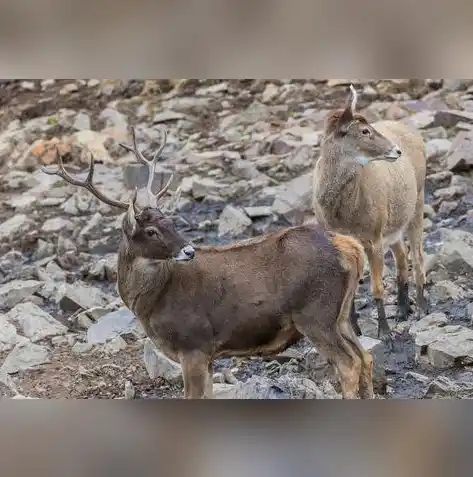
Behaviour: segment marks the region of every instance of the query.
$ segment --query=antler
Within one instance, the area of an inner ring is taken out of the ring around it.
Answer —
[[[118,201],[108,198],[102,193],[96,189],[92,182],[94,171],[94,156],[90,151],[90,163],[88,175],[85,180],[81,181],[73,177],[65,170],[62,157],[57,146],[56,148],[56,153],[58,160],[58,166],[56,170],[49,170],[45,167],[41,165],[41,170],[48,175],[57,175],[73,185],[85,188],[101,201],[109,205],[127,210],[130,204],[124,202]]]
[[[149,173],[147,187],[147,191],[151,201],[154,199],[156,205],[161,197],[166,193],[170,186],[175,175],[172,174],[166,184],[158,193],[154,194],[152,191],[152,184],[155,173],[156,165],[163,150],[166,144],[167,138],[167,129],[163,127],[163,136],[162,143],[158,150],[150,160],[146,159],[143,153],[138,149],[136,139],[135,129],[131,127],[131,131],[133,146],[130,146],[120,142],[120,146],[133,153],[140,162],[148,167]]]

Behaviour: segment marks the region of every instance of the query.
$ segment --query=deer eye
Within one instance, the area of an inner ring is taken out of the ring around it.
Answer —
[[[150,237],[155,236],[157,236],[158,235],[157,231],[153,228],[149,228],[145,230],[146,235]]]

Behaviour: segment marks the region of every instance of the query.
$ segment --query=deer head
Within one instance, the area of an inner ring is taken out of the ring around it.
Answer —
[[[195,252],[192,246],[177,232],[170,214],[166,215],[158,206],[159,201],[169,189],[173,179],[172,174],[164,187],[155,194],[151,191],[157,162],[165,146],[168,133],[165,129],[162,144],[151,160],[147,160],[137,147],[135,131],[132,127],[132,133],[133,147],[125,144],[119,144],[124,148],[133,153],[138,160],[149,168],[148,182],[146,188],[149,200],[149,205],[141,208],[136,205],[137,189],[134,190],[129,203],[114,200],[107,197],[93,186],[94,158],[90,152],[90,165],[87,177],[83,181],[73,177],[65,170],[62,157],[58,149],[56,151],[58,162],[58,169],[49,171],[46,167],[41,168],[44,173],[51,175],[58,175],[69,183],[86,189],[102,202],[126,211],[122,224],[122,232],[128,248],[133,255],[149,259],[160,260],[187,261],[194,258]],[[175,209],[179,196],[179,189],[174,196],[173,205],[167,207],[171,213]]]
[[[325,138],[324,143],[326,147],[336,143],[342,153],[338,157],[345,158],[354,159],[362,165],[379,160],[385,160],[389,162],[394,162],[400,157],[402,153],[401,149],[387,138],[372,127],[363,115],[356,113],[357,97],[356,89],[350,84],[350,91],[345,108],[331,112],[326,121],[324,134]]]

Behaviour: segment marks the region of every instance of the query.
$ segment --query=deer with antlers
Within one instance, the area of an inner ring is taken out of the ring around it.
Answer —
[[[137,192],[135,188],[129,203],[108,199],[93,186],[94,160],[92,154],[87,178],[83,181],[73,178],[66,171],[58,150],[59,168],[52,171],[42,167],[45,173],[58,175],[71,184],[86,188],[102,202],[127,211],[123,219],[118,261],[118,290],[123,301],[142,323],[146,333],[156,346],[171,359],[182,365],[185,398],[213,398],[212,362],[216,359],[225,357],[266,356],[279,353],[306,336],[335,368],[340,381],[343,398],[373,399],[372,357],[361,345],[349,321],[350,308],[363,270],[363,248],[355,239],[341,234],[330,233],[317,224],[296,226],[224,246],[195,248],[178,233],[170,217],[158,207],[158,202],[169,189],[173,175],[158,194],[153,194],[151,187],[158,158],[165,144],[165,138],[153,159],[147,160],[138,149],[134,130],[132,130],[133,146],[120,144],[150,169],[147,190],[150,204],[143,208],[136,204]]]

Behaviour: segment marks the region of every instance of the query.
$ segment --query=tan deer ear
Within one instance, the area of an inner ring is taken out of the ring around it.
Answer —
[[[354,115],[356,111],[358,95],[352,83],[350,86],[350,95],[348,101],[348,105],[346,105],[350,108],[352,115]]]
[[[350,86],[350,90],[349,94],[345,108],[342,113],[338,122],[338,128],[340,132],[345,133],[351,121],[354,119],[354,115],[356,111],[357,101],[357,94],[352,84]]]
[[[132,237],[136,235],[138,229],[138,225],[136,219],[136,215],[135,204],[137,196],[137,188],[135,188],[131,198],[129,206],[126,214],[125,225],[125,229],[128,234]]]

